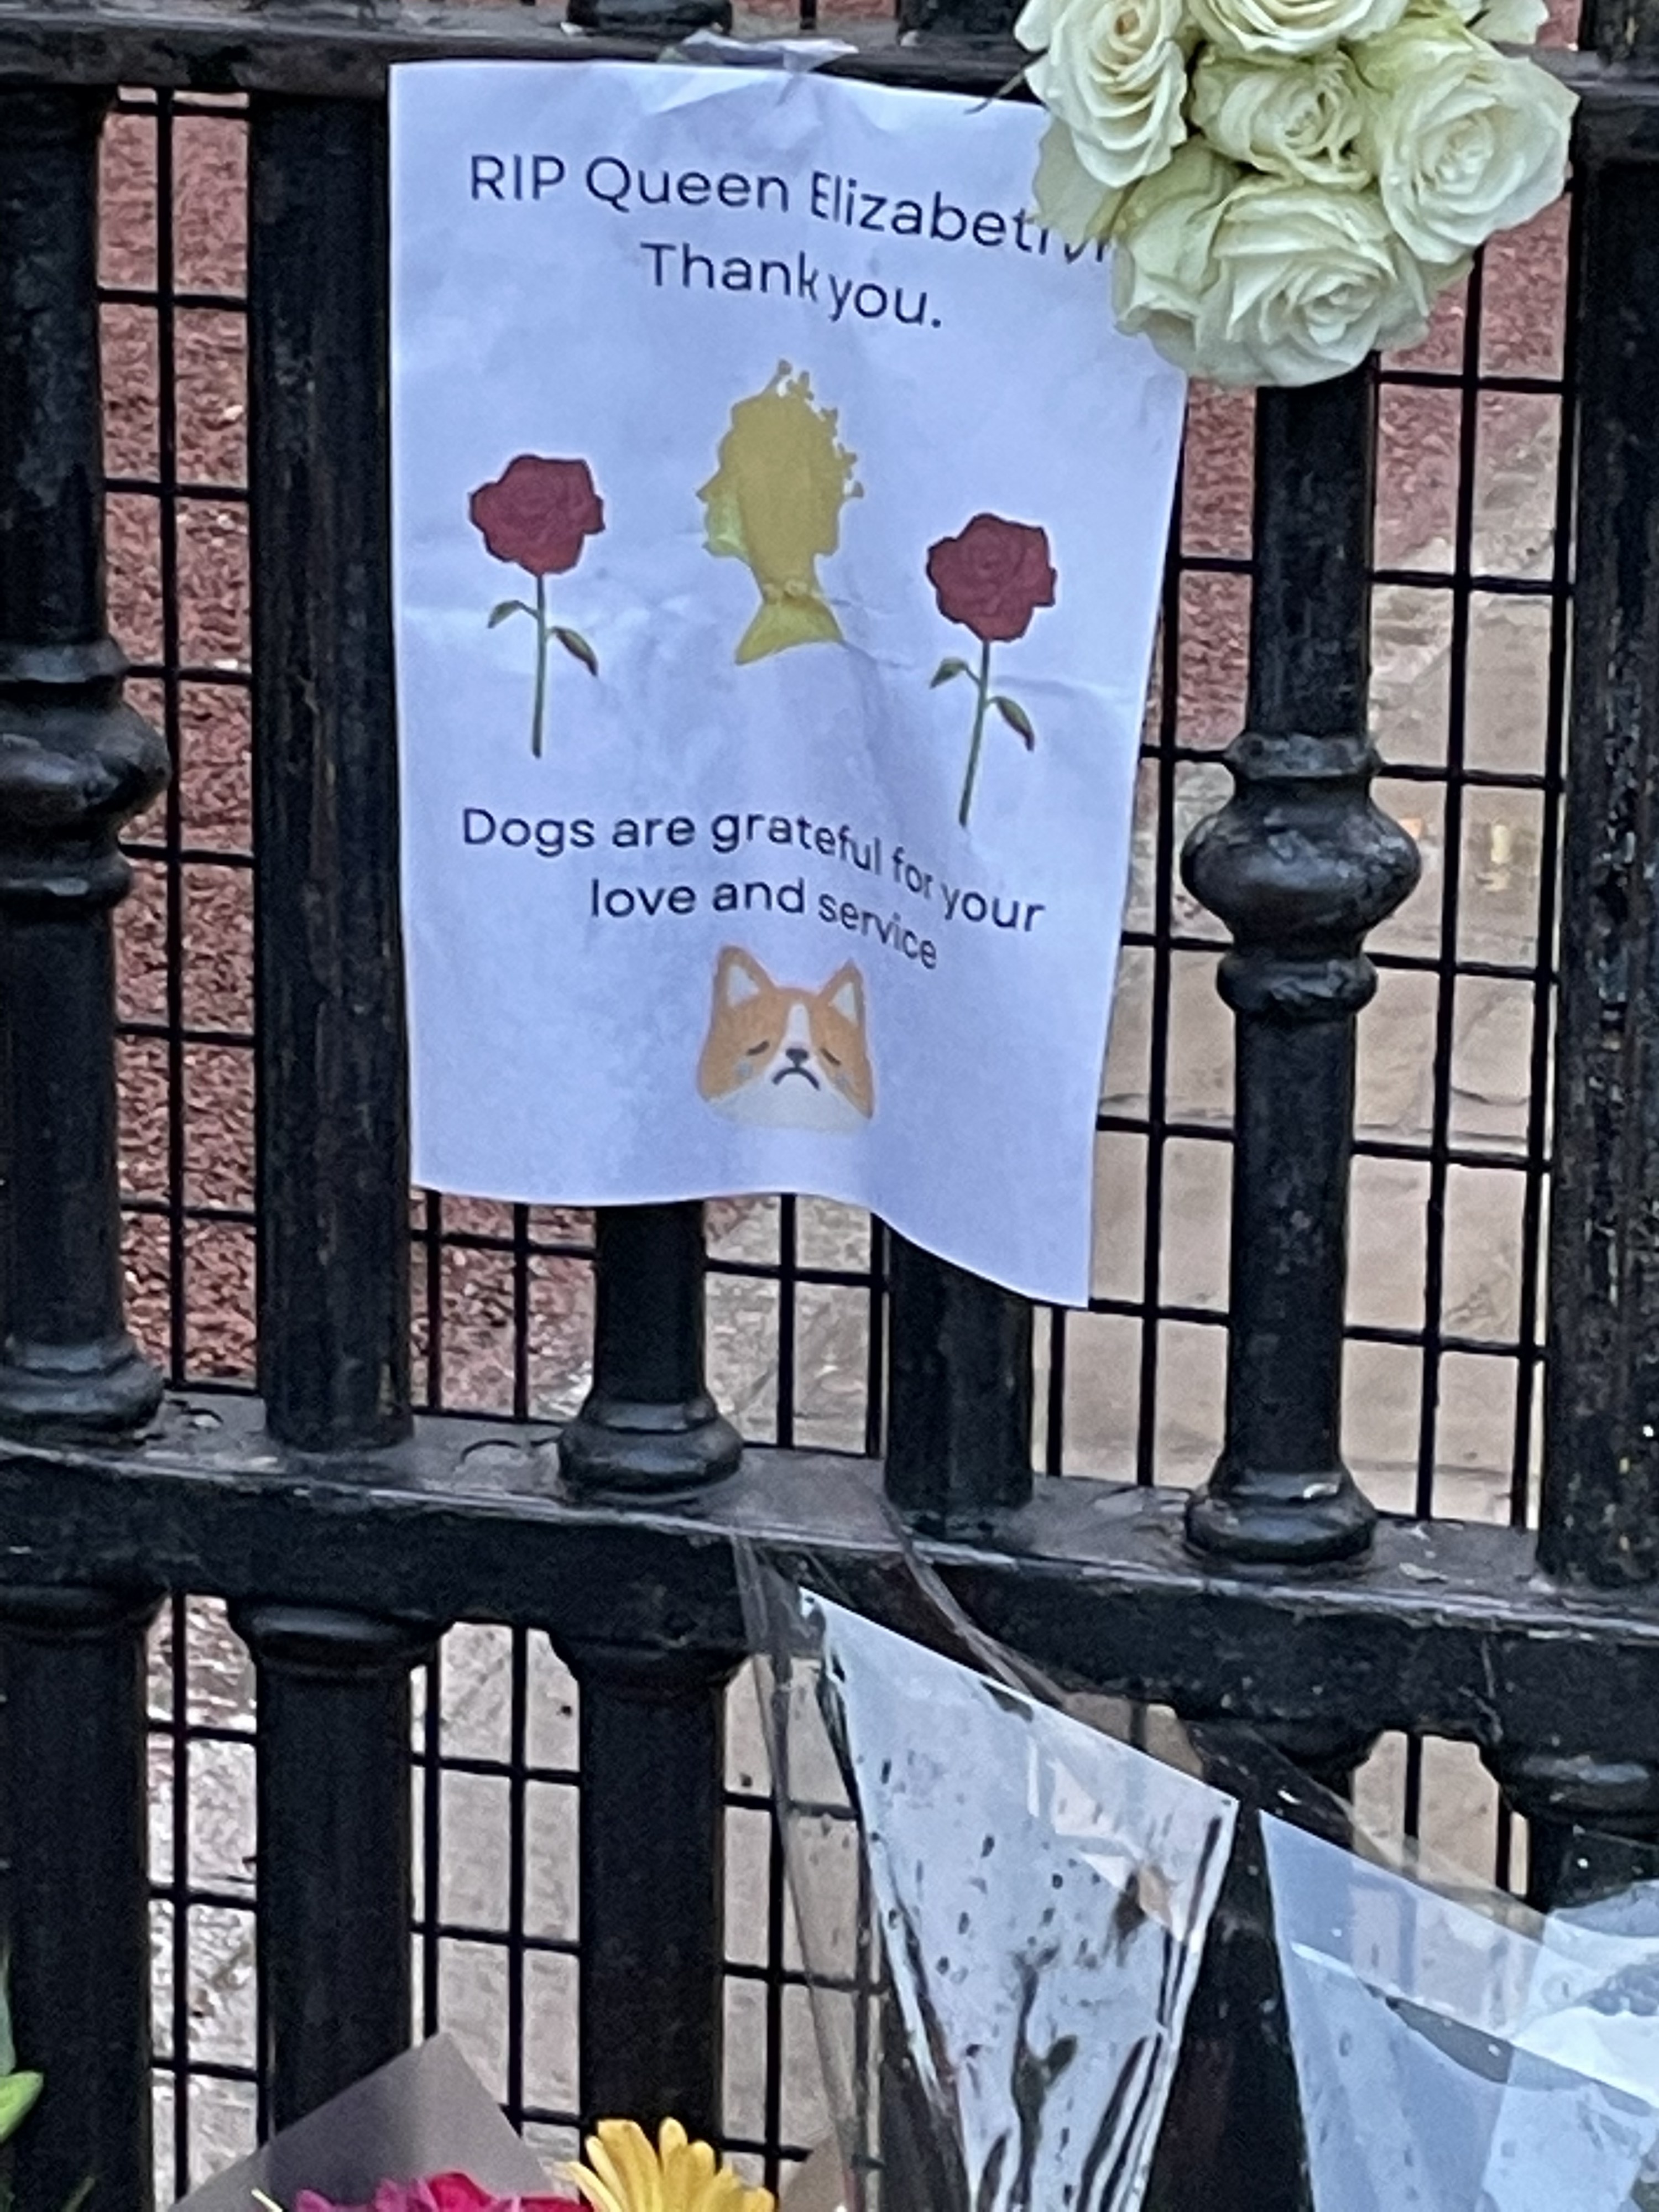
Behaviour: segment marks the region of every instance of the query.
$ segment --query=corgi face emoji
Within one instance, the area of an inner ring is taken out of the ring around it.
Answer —
[[[845,1132],[855,1129],[874,1112],[874,1085],[866,1042],[863,978],[855,965],[846,963],[817,991],[777,984],[752,954],[728,946],[719,956],[714,979],[712,1015],[697,1071],[698,1091],[716,1109],[748,1125]]]

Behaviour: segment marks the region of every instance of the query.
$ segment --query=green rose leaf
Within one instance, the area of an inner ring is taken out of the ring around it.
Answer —
[[[597,656],[592,647],[580,634],[571,629],[556,625],[552,634],[568,653],[597,677],[599,672]]]
[[[522,612],[534,617],[534,610],[524,602],[515,599],[508,599],[499,603],[493,608],[488,619],[488,628],[493,630],[515,612]]]
[[[967,663],[960,658],[952,656],[943,659],[930,681],[930,688],[936,688],[959,676],[970,675],[971,672]]]
[[[1019,735],[1029,750],[1034,749],[1036,738],[1035,728],[1024,709],[1011,698],[1001,695],[994,696],[992,702],[1007,725]]]

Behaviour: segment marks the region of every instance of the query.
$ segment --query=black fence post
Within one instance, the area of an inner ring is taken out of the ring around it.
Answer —
[[[148,1771],[144,1698],[146,1638],[157,1601],[112,1592],[9,1588],[0,1603],[0,1894],[20,2063],[42,2070],[46,2089],[12,2145],[16,2204],[65,2207],[90,2182],[86,2212],[139,2212],[152,2203],[151,1967],[147,1869]]]
[[[585,2126],[604,2117],[632,2117],[653,2133],[662,2118],[677,2117],[696,2137],[719,2139],[722,2106],[724,1872],[722,1793],[726,1694],[736,1662],[733,1655],[684,1650],[641,1651],[561,1642],[579,1682],[580,1789],[579,1863],[580,2100]]]
[[[67,91],[0,92],[0,1008],[4,1024],[0,1107],[4,1267],[0,1364],[0,1425],[33,1433],[120,1431],[142,1424],[158,1406],[161,1382],[124,1330],[116,1127],[111,909],[127,892],[131,873],[115,842],[123,824],[161,791],[167,768],[162,742],[120,698],[125,661],[106,631],[99,319],[96,295],[96,163],[104,98]]]
[[[912,1526],[934,1535],[965,1535],[984,1528],[1000,1511],[1023,1504],[1032,1495],[1032,1315],[1030,1303],[932,1255],[890,1231],[887,1237],[890,1321],[888,1429],[884,1474],[886,1494]]]
[[[719,2135],[723,2075],[723,1754],[726,1696],[737,1655],[679,1644],[669,1631],[653,1650],[563,1634],[556,1624],[551,1638],[577,1677],[580,1703],[580,2100],[584,2118],[630,2117],[648,2126],[671,2114],[708,2138]],[[741,1460],[738,1434],[718,1412],[705,1384],[704,1224],[700,1203],[602,1210],[597,1220],[594,1383],[580,1412],[560,1438],[564,1479],[580,1492],[622,1496],[684,1492],[721,1480]]]
[[[1577,295],[1578,461],[1572,700],[1564,828],[1560,982],[1557,1035],[1540,1562],[1553,1575],[1616,1588],[1651,1583],[1659,1571],[1659,1269],[1654,1263],[1654,1209],[1659,1185],[1659,896],[1650,871],[1659,823],[1659,168],[1590,164],[1582,178]]]
[[[579,29],[615,35],[667,41],[684,38],[700,29],[730,30],[732,21],[732,0],[568,0],[565,20]]]
[[[600,1211],[596,1218],[594,1364],[592,1387],[581,1409],[561,1436],[560,1454],[564,1477],[577,1489],[622,1493],[684,1491],[720,1479],[737,1468],[742,1443],[709,1395],[705,1382],[704,1226],[701,1203],[684,1203]]]
[[[580,2097],[585,2124],[615,2115],[652,2127],[670,2115],[707,2139],[720,2134],[723,2080],[723,1771],[726,1697],[737,1656],[672,1644],[653,1650],[566,1636],[555,1626],[551,1638],[576,1676],[580,1699],[579,1917]],[[690,1202],[601,1211],[597,1217],[593,1387],[559,1443],[563,1476],[578,1491],[621,1496],[684,1492],[720,1480],[738,1467],[742,1441],[710,1397],[705,1381],[705,1237],[702,1205]]]
[[[1295,1564],[1363,1552],[1376,1517],[1340,1457],[1340,1398],[1356,1016],[1376,989],[1362,938],[1407,895],[1418,875],[1415,846],[1369,797],[1377,761],[1367,735],[1370,544],[1375,477],[1376,403],[1372,374],[1367,368],[1309,390],[1258,394],[1249,726],[1225,756],[1236,787],[1225,807],[1195,829],[1182,859],[1188,886],[1234,933],[1218,982],[1236,1018],[1237,1060],[1225,1445],[1214,1474],[1190,1503],[1187,1530],[1195,1547],[1238,1559]]]
[[[112,912],[131,880],[116,842],[121,826],[161,788],[167,764],[162,743],[120,699],[125,660],[106,631],[99,317],[96,295],[97,160],[106,96],[82,91],[0,90],[0,1429],[29,1438],[119,1434],[143,1425],[159,1405],[161,1382],[124,1330],[117,1159]],[[47,2075],[46,2093],[15,2144],[18,2201],[58,2206],[90,2179],[92,2212],[126,2212],[151,2202],[149,1940],[145,1810],[143,1641],[155,1602],[143,1594],[14,1588],[0,1590],[0,1906],[20,2050]]]
[[[1006,0],[898,0],[897,21],[899,34],[911,43],[969,45],[983,47],[1006,46],[1012,58],[1016,52],[1012,27],[1020,11],[1019,0],[1011,7]]]
[[[411,2029],[410,1866],[413,1844],[410,1668],[430,1654],[431,1632],[358,1614],[272,1605],[238,1609],[234,1623],[258,1660],[258,1820],[260,2004],[270,2120],[277,2128],[311,2111],[405,2048]]]
[[[292,1452],[355,1462],[410,1429],[408,1156],[391,608],[386,385],[387,197],[385,109],[363,103],[259,97],[250,114],[250,308],[260,1206],[260,1376],[271,1436]],[[405,2046],[411,2029],[410,1668],[430,1646],[429,1626],[257,1603],[235,1616],[258,1669],[259,1958],[266,2118],[280,2128]]]
[[[249,300],[252,462],[260,1200],[260,1380],[272,1432],[302,1451],[358,1450],[397,1441],[410,1429],[408,1146],[390,570],[386,365],[387,213],[385,111],[363,105],[262,99],[252,108]]]
[[[1652,870],[1659,817],[1659,168],[1615,140],[1604,150],[1592,116],[1578,130],[1573,343],[1577,379],[1575,579],[1571,702],[1565,814],[1539,1562],[1559,1579],[1617,1589],[1651,1584],[1659,1574],[1659,1271],[1654,1261],[1655,1192],[1659,1192],[1659,896]],[[1490,1759],[1512,1805],[1529,1820],[1528,1892],[1540,1906],[1572,1902],[1659,1871],[1659,1769],[1619,1755],[1619,1714],[1585,1714],[1571,1741],[1497,1746]],[[1621,67],[1659,61],[1659,8],[1595,9],[1585,39]]]

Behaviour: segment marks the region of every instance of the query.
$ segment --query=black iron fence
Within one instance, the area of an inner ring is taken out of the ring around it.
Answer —
[[[1528,1884],[1542,1903],[1630,1870],[1632,1847],[1659,1844],[1659,1279],[1651,1260],[1659,1054],[1652,854],[1659,802],[1659,15],[1596,14],[1561,65],[1583,91],[1570,302],[1558,346],[1554,260],[1510,269],[1525,307],[1499,346],[1495,252],[1435,349],[1306,395],[1203,403],[1169,584],[1123,1001],[1135,1063],[1108,1092],[1101,1137],[1133,1203],[1089,1315],[1030,1310],[878,1231],[822,1236],[812,1208],[717,1220],[712,1273],[701,1208],[580,1218],[421,1196],[405,1160],[383,381],[385,68],[426,54],[639,54],[687,25],[635,0],[599,0],[579,42],[521,6],[0,0],[0,1664],[3,1914],[19,2029],[52,2094],[20,2142],[20,2201],[51,2205],[93,2170],[96,2203],[150,2200],[153,2063],[159,2048],[173,2132],[167,2179],[189,2166],[191,2101],[214,2083],[255,2100],[262,2124],[305,2110],[442,2016],[444,1959],[472,1945],[501,1966],[504,2101],[516,2120],[671,2111],[777,2170],[795,1976],[754,1774],[723,1753],[727,1693],[744,1644],[727,1545],[737,1528],[836,1561],[873,1589],[893,1561],[884,1490],[959,1595],[1037,1658],[1192,1715],[1241,1713],[1318,1773],[1350,1778],[1382,1734],[1407,1739],[1407,1821],[1429,1739],[1475,1745],[1527,1827]],[[193,1855],[191,1777],[252,1762],[257,1772],[257,2016],[249,2049],[192,2050],[191,1944],[252,1899]],[[1008,9],[918,4],[891,27],[857,23],[855,72],[922,86],[1003,84]],[[1443,704],[1377,787],[1367,696],[1377,610],[1413,607],[1438,643]],[[1171,2204],[1295,2203],[1294,2124],[1252,2106],[1246,2069],[1225,2168],[1173,2179]],[[198,266],[181,251],[191,134],[234,136],[247,173],[245,286],[234,252]],[[1484,527],[1481,484],[1509,403],[1537,410],[1547,522],[1537,544],[1502,553]],[[191,443],[185,334],[211,324],[240,362],[248,389],[246,472]],[[501,1880],[488,1924],[454,1909],[445,1886],[445,1807],[464,1784],[505,1815]],[[487,1744],[447,1732],[438,1640],[456,1622],[499,1625],[501,1726]],[[1378,1522],[1343,1462],[1344,1359],[1413,1434]],[[1459,1014],[1486,992],[1522,1071],[1509,1121],[1471,1127]],[[1495,1431],[1509,1523],[1433,1519],[1452,1425]],[[1231,1113],[1210,1110],[1176,1048],[1219,963],[1236,1036]],[[706,1382],[705,1315],[766,1346],[744,1425],[764,1436],[738,1459]],[[1414,1116],[1389,1122],[1356,1018],[1395,1002],[1423,1031]],[[1413,1246],[1407,1306],[1347,1280],[1351,1194]],[[98,239],[100,138],[147,178],[149,234],[119,267]],[[1489,1221],[1475,1186],[1504,1188],[1513,1297],[1484,1315],[1459,1297],[1461,1256]],[[1500,697],[1532,735],[1494,752],[1493,608],[1528,626],[1537,697]],[[1226,1349],[1220,1457],[1195,1494],[1170,1416]],[[540,1990],[574,1976],[578,2076],[547,2094],[530,2058]],[[1494,945],[1468,924],[1480,870],[1530,840],[1514,941]],[[1390,472],[1439,450],[1443,527],[1390,535]],[[1124,1412],[1103,1474],[1068,1427],[1081,1382],[1121,1378]],[[592,1384],[562,1429],[548,1333],[583,1324],[591,1270]],[[537,1853],[577,1803],[573,1917],[535,1904]],[[252,654],[191,592],[246,546]],[[1224,1296],[1176,1265],[1178,1200],[1228,1249]],[[736,1838],[765,1928],[722,1929],[723,1851]],[[257,1730],[198,1681],[245,1650],[258,1674]],[[738,2021],[758,2049],[758,2092],[728,2111],[721,2027]],[[851,1348],[838,1399],[802,1364],[832,1308]],[[143,387],[142,423],[106,421],[100,317],[112,392]],[[1426,933],[1389,923],[1425,860]],[[136,870],[117,1023],[113,918]],[[129,659],[110,641],[106,516]],[[146,1820],[149,1759],[167,1784],[170,1826]]]

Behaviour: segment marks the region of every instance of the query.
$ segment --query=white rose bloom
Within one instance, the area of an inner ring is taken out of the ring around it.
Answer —
[[[1193,75],[1190,121],[1218,152],[1269,173],[1329,185],[1357,185],[1370,181],[1370,173],[1357,146],[1363,121],[1360,82],[1347,54],[1340,49],[1306,58],[1257,60],[1226,56],[1210,47],[1200,55]]]
[[[1354,59],[1366,89],[1363,146],[1376,173],[1387,214],[1412,252],[1428,263],[1449,264],[1460,260],[1496,232],[1524,222],[1553,201],[1564,189],[1575,95],[1533,63],[1500,56],[1459,26],[1436,28],[1409,21],[1391,35],[1359,47]]]
[[[1406,10],[1407,0],[1192,0],[1192,16],[1206,36],[1224,52],[1259,57],[1287,57],[1322,52],[1341,40],[1352,41],[1379,35],[1395,27]]]
[[[1043,48],[1025,74],[1031,90],[1053,114],[1070,127],[1080,164],[1103,186],[1126,186],[1160,169],[1188,133],[1182,112],[1188,86],[1182,0],[1030,0],[1015,28],[1025,46]]]
[[[1079,161],[1072,131],[1057,118],[1051,118],[1041,143],[1034,186],[1036,221],[1071,246],[1079,246],[1107,240],[1125,197],[1125,189],[1103,186]]]
[[[1212,242],[1223,207],[1243,173],[1195,137],[1178,149],[1164,169],[1133,188],[1126,198],[1115,227],[1113,264],[1114,308],[1120,327],[1132,334],[1146,334],[1164,356],[1192,372],[1193,337],[1202,296],[1214,276]]]
[[[1195,142],[1159,176],[1129,194],[1115,236],[1115,307],[1122,329],[1147,334],[1160,351],[1190,374],[1224,384],[1298,386],[1318,382],[1354,368],[1376,349],[1417,343],[1426,331],[1430,295],[1428,276],[1401,247],[1375,192],[1246,175]]]

